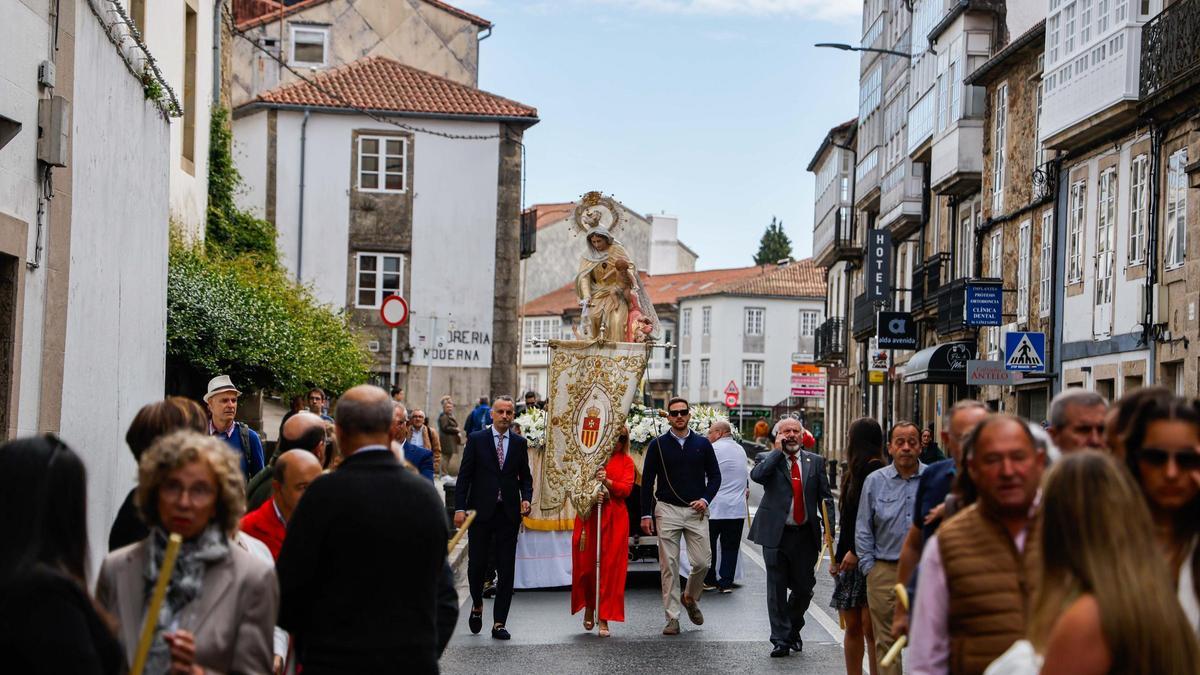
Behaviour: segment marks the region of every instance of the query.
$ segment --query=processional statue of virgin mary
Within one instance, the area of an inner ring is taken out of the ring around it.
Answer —
[[[657,315],[645,291],[635,263],[621,242],[615,238],[614,232],[624,221],[624,209],[612,199],[590,191],[583,198],[574,213],[575,224],[585,234],[586,245],[575,280],[575,288],[582,310],[582,332],[587,338],[616,342],[655,342],[661,333]]]

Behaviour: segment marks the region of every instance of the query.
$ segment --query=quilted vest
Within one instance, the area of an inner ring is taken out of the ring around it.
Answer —
[[[975,503],[948,521],[939,529],[937,536],[949,594],[948,623],[950,642],[949,672],[953,675],[979,675],[1016,641],[1026,636],[1028,608],[1040,554],[1040,547],[1036,521],[1031,526],[1025,541],[1024,556],[1018,551],[1004,524],[986,516]]]

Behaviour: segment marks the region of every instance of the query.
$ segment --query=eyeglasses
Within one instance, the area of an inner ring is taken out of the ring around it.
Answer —
[[[160,493],[169,500],[174,501],[179,501],[185,493],[193,503],[200,504],[205,504],[212,500],[215,496],[215,491],[211,486],[202,483],[186,487],[181,483],[177,481],[167,481],[160,489]]]
[[[685,410],[671,410],[667,412],[668,416],[673,417],[686,416],[689,414],[689,410],[683,409]]]
[[[1158,448],[1143,448],[1138,455],[1139,460],[1151,466],[1158,467],[1166,466],[1172,457],[1180,470],[1189,471],[1200,470],[1200,453],[1193,451],[1174,452]]]

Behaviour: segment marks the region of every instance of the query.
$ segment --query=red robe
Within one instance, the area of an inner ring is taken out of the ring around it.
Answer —
[[[597,620],[624,621],[624,597],[628,559],[629,520],[625,501],[632,491],[635,478],[635,465],[628,453],[614,453],[605,467],[607,477],[612,483],[608,500],[603,504],[601,533],[603,540],[601,549],[600,574],[600,604]],[[585,606],[594,608],[596,604],[596,512],[594,508],[586,522],[577,515],[572,541],[572,613],[576,613]],[[580,538],[586,527],[585,547],[580,551]]]
[[[269,498],[259,508],[244,515],[241,521],[241,531],[265,543],[273,556],[277,560],[286,534],[286,529],[276,513],[273,498]]]

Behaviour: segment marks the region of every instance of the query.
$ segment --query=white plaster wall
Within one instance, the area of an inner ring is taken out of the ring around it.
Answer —
[[[33,253],[39,187],[36,158],[37,130],[37,99],[42,95],[37,83],[37,64],[49,57],[51,29],[47,21],[48,6],[39,3],[36,10],[23,1],[6,3],[4,20],[0,22],[0,114],[23,123],[21,130],[0,152],[0,211],[25,222],[28,227],[28,256]],[[26,274],[25,299],[22,327],[21,380],[19,390],[17,428],[19,436],[37,432],[40,396],[41,349],[45,287],[43,274]]]
[[[82,455],[88,470],[88,521],[94,572],[105,550],[109,528],[124,497],[135,482],[136,469],[123,437],[139,407],[163,397],[165,358],[169,140],[169,124],[144,97],[141,85],[125,68],[93,15],[83,7],[75,14],[77,23],[74,106],[73,127],[72,222],[69,292],[65,297],[47,298],[47,303],[66,304],[67,320],[63,379],[61,436]],[[26,278],[39,278],[47,274],[45,267]]]
[[[232,121],[233,140],[232,153],[234,164],[241,176],[243,185],[235,196],[237,206],[252,213],[259,218],[266,218],[267,182],[267,148],[268,144],[267,125],[267,111],[261,111]]]
[[[182,157],[183,141],[183,118],[172,118],[170,129],[170,216],[179,221],[191,236],[203,237],[207,203],[208,148],[212,90],[213,0],[147,0],[143,36],[161,71],[182,105],[184,101],[185,63],[184,47],[185,29],[185,2],[196,11],[197,41],[196,56],[195,137],[194,167],[190,170],[185,169]]]
[[[429,331],[428,313],[439,314],[438,334],[448,336],[447,348],[478,351],[478,359],[435,358],[434,365],[490,368],[495,264],[494,260],[499,158],[497,140],[474,141],[454,140],[418,133],[413,142],[413,227],[411,284],[405,290],[412,312],[409,325],[412,344],[418,345],[418,335]],[[311,114],[307,130],[304,231],[302,275],[320,301],[344,308],[346,300],[349,200],[351,173],[352,131],[364,129],[392,129],[396,128],[361,116],[330,114]],[[294,272],[297,263],[300,130],[304,113],[280,111],[277,122],[277,227],[279,252],[286,267]],[[408,120],[414,126],[456,134],[487,135],[499,133],[496,123]],[[265,127],[251,124],[234,127],[239,147],[254,147],[256,142],[242,139],[243,134],[265,133]],[[413,362],[424,365],[426,355],[418,350]],[[454,334],[447,335],[452,319]]]
[[[721,403],[724,397],[723,390],[731,379],[743,390],[742,375],[742,361],[763,361],[763,405],[773,405],[790,396],[791,354],[797,350],[799,339],[799,313],[802,308],[819,312],[818,325],[823,321],[824,299],[787,299],[727,296],[710,296],[680,301],[680,310],[692,308],[695,350],[686,357],[690,362],[690,390],[696,402]],[[761,354],[743,352],[744,310],[749,307],[765,307],[764,350]],[[712,321],[710,351],[705,354],[699,351],[703,339],[699,337],[701,309],[705,306],[712,306]],[[710,359],[709,386],[703,391],[700,387],[700,360]]]

